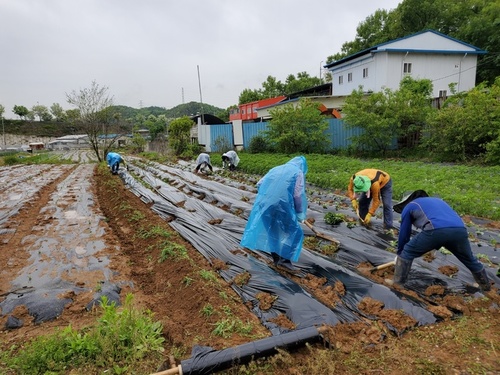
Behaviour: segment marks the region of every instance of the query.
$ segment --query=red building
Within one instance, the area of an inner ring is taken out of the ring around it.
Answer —
[[[231,110],[229,120],[232,121],[237,120],[241,120],[245,121],[257,119],[257,109],[263,107],[269,106],[277,103],[285,99],[287,96],[280,96],[278,97],[265,99],[252,102],[240,105],[237,109]]]

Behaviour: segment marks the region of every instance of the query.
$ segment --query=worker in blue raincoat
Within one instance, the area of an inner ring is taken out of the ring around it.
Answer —
[[[258,192],[253,207],[240,243],[244,247],[254,250],[260,250],[271,254],[275,265],[294,271],[295,269],[291,262],[298,260],[302,247],[304,236],[303,231],[299,223],[306,219],[307,199],[305,192],[305,175],[308,169],[305,157],[299,156],[293,158],[285,164],[272,168],[257,184]]]
[[[120,166],[120,163],[125,163],[125,162],[121,155],[117,153],[113,152],[109,152],[106,157],[106,159],[107,163],[111,170],[112,174],[117,174],[118,171]]]

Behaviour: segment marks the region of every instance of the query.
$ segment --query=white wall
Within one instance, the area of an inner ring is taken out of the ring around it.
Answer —
[[[438,97],[441,90],[446,90],[450,94],[449,84],[454,83],[458,92],[467,91],[475,87],[475,80],[477,60],[477,55],[455,54],[393,53],[381,52],[368,59],[360,59],[342,68],[333,71],[333,95],[348,95],[362,85],[364,91],[372,91],[377,92],[387,88],[397,91],[401,80],[404,76],[403,69],[403,63],[412,63],[411,77],[415,79],[430,79],[433,84],[433,97]],[[362,78],[363,68],[368,68],[368,78]],[[347,75],[350,71],[353,75],[353,82],[347,82]],[[339,75],[343,75],[344,84],[339,85],[338,79]]]
[[[357,90],[360,85],[361,85],[365,88],[375,87],[376,79],[376,70],[374,57],[370,54],[364,56],[349,62],[344,65],[332,70],[333,95],[338,96],[346,96],[351,94],[353,90]],[[368,77],[363,79],[363,69],[368,67]],[[348,82],[348,74],[352,72],[352,81]],[[343,83],[339,85],[339,76],[343,76]]]
[[[201,125],[201,120],[198,120],[198,142],[199,144],[204,146],[205,147],[205,151],[210,152],[211,152],[211,148],[210,146],[211,142],[210,131],[210,126],[205,125]]]
[[[243,140],[243,132],[242,125],[243,121],[241,120],[234,120],[232,123],[233,131],[234,145],[236,148],[238,150],[242,148],[244,143]]]

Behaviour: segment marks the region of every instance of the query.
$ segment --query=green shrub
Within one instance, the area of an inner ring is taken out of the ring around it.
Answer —
[[[4,162],[4,164],[9,166],[14,165],[20,163],[20,161],[16,155],[8,155],[3,158]]]
[[[250,141],[249,146],[249,152],[252,153],[260,153],[267,152],[269,149],[268,141],[267,140],[264,136],[258,135],[253,137]]]

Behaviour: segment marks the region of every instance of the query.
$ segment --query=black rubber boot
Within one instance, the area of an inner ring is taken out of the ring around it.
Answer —
[[[278,268],[284,269],[284,270],[293,274],[296,274],[300,272],[291,262],[290,260],[283,258],[282,257],[278,264]]]
[[[489,291],[491,290],[491,286],[485,268],[483,268],[483,270],[477,273],[472,273],[473,276],[475,280],[479,285],[480,288],[484,291]]]
[[[271,257],[272,255],[274,265],[277,266],[279,262],[281,257],[276,253],[275,252],[271,252]]]
[[[413,260],[406,260],[398,256],[396,262],[395,266],[394,277],[392,281],[392,284],[396,284],[402,286],[404,285],[408,277],[409,271],[410,271]]]

